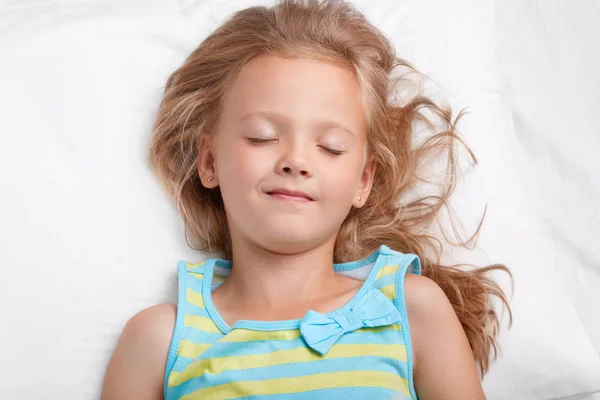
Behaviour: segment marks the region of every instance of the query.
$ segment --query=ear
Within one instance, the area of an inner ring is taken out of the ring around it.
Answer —
[[[199,176],[204,187],[211,189],[218,186],[218,181],[215,158],[214,155],[214,142],[211,136],[201,132],[198,147],[197,169]]]
[[[374,157],[371,155],[368,160],[363,170],[359,184],[352,205],[356,208],[362,208],[366,202],[370,194],[373,182],[376,169],[376,165]]]

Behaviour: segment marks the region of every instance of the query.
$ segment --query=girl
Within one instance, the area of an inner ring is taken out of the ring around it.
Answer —
[[[489,300],[495,294],[508,306],[503,291],[484,274],[503,265],[467,271],[439,264],[440,242],[424,233],[454,189],[456,131],[450,114],[425,97],[417,96],[402,104],[390,100],[404,81],[392,78],[392,72],[412,67],[395,56],[392,44],[351,5],[340,1],[285,0],[270,8],[254,7],[240,11],[201,43],[169,79],[157,117],[150,153],[151,164],[185,221],[188,239],[193,248],[221,252],[222,256],[197,263],[179,262],[179,305],[161,304],[139,312],[126,324],[106,373],[103,399],[214,399],[237,398],[268,399],[485,399],[479,379],[488,369],[491,349],[495,354],[498,317]],[[447,160],[447,172],[439,194],[408,199],[424,180],[425,160]],[[413,134],[417,122],[431,128],[441,119],[445,129],[417,145]]]

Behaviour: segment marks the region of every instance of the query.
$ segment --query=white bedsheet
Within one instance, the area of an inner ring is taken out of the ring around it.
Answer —
[[[180,221],[150,173],[145,160],[151,124],[165,80],[197,43],[233,10],[261,1],[159,0],[15,1],[0,1],[0,266],[0,389],[10,399],[98,399],[105,368],[124,323],[135,311],[160,302],[175,302],[177,259],[199,260],[203,257],[186,247]],[[480,160],[478,167],[466,173],[453,201],[467,228],[475,226],[486,203],[489,209],[478,248],[469,254],[457,252],[446,255],[452,260],[507,263],[515,275],[514,328],[501,331],[502,352],[484,381],[487,397],[493,400],[600,399],[600,361],[600,158],[600,133],[595,119],[600,113],[600,29],[594,24],[600,13],[600,3],[594,1],[524,0],[391,0],[381,1],[359,0],[355,3],[394,40],[400,53],[442,85],[453,106],[468,106],[471,112],[458,127]]]

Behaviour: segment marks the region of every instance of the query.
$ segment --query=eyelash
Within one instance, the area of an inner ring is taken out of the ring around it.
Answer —
[[[252,143],[266,143],[271,142],[278,139],[270,139],[250,138],[246,138]],[[335,150],[322,146],[318,146],[321,148],[325,151],[333,155],[334,155],[338,156],[343,154],[345,152],[341,151]]]

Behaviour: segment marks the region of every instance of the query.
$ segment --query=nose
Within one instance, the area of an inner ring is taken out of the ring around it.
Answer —
[[[293,176],[299,176],[308,177],[312,176],[312,172],[309,167],[309,163],[307,157],[307,152],[303,148],[301,143],[295,142],[297,143],[290,143],[286,146],[281,146],[284,147],[277,164],[276,169],[279,174]]]

